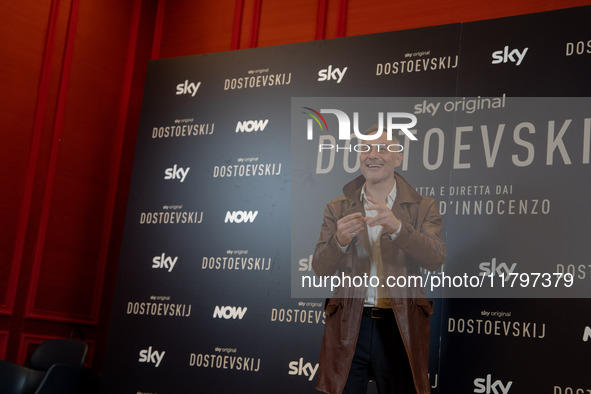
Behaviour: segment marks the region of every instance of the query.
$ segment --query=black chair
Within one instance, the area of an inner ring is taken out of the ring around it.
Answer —
[[[87,343],[72,339],[53,339],[43,343],[33,352],[28,368],[4,361],[0,361],[0,393],[5,394],[64,394],[75,393],[79,378],[88,349]]]
[[[34,393],[36,389],[42,381],[46,373],[43,371],[38,371],[25,367],[5,361],[0,360],[0,393],[5,394],[15,394]]]
[[[75,394],[77,391],[81,370],[81,366],[75,366],[63,364],[53,364],[43,378],[43,380],[35,392],[35,394]]]
[[[29,367],[36,370],[47,371],[55,364],[61,364],[82,367],[86,356],[88,347],[86,343],[80,340],[68,339],[53,339],[44,342],[37,347],[31,356],[30,360]]]

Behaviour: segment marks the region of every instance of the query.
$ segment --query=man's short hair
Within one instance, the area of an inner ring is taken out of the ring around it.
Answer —
[[[380,129],[378,125],[374,124],[369,128],[362,133],[364,135],[369,135],[378,132]],[[393,143],[399,144],[400,142],[398,135],[396,135],[393,131],[392,135],[392,139]],[[383,126],[381,129],[384,134],[386,130]]]

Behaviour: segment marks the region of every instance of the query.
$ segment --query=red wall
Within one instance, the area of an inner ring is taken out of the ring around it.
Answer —
[[[0,358],[23,363],[33,347],[47,338],[68,336],[74,327],[81,329],[91,346],[90,366],[100,369],[102,365],[135,140],[140,109],[143,82],[147,60],[371,33],[466,21],[470,21],[591,4],[591,0],[501,0],[494,2],[479,0],[452,0],[444,2],[431,0],[248,0],[103,0],[99,1],[61,0],[46,1],[22,0],[0,3],[0,72],[1,166],[0,225]]]
[[[102,358],[117,260],[117,253],[138,117],[142,82],[146,61],[150,54],[156,8],[150,2],[110,0],[93,1],[63,0],[45,1],[26,0],[0,2],[0,34],[2,38],[0,70],[0,115],[2,122],[0,157],[2,192],[0,198],[0,358],[23,363],[31,348],[47,338],[68,336],[74,328],[80,328],[91,345],[91,355]]]

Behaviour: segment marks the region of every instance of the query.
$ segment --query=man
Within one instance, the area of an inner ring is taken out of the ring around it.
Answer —
[[[381,278],[380,285],[364,287],[351,285],[339,287],[325,306],[326,320],[321,350],[317,389],[327,393],[366,393],[369,379],[375,379],[380,394],[397,393],[430,393],[428,371],[430,315],[433,311],[422,287],[410,286],[399,287],[386,285],[386,278],[407,277],[420,274],[420,266],[430,270],[437,270],[445,261],[445,246],[441,237],[441,219],[436,203],[433,199],[419,195],[409,183],[394,170],[402,163],[403,153],[395,135],[389,141],[385,130],[376,140],[377,126],[366,131],[367,138],[360,161],[362,175],[343,187],[344,195],[327,203],[320,237],[313,258],[313,269],[318,276],[344,275],[352,278],[359,276]]]

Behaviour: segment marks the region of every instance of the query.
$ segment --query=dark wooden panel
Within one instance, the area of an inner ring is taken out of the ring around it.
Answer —
[[[2,142],[0,146],[0,183],[2,187],[2,195],[0,199],[0,272],[0,313],[11,314],[12,310],[20,261],[14,261],[14,252],[19,224],[23,220],[21,208],[34,123],[38,88],[43,60],[42,57],[51,6],[50,2],[32,7],[33,0],[21,2],[1,2],[0,7],[0,36],[5,38],[0,49],[1,58],[0,67],[0,119],[2,119]]]
[[[161,43],[160,58],[174,57],[230,50],[231,46],[235,0],[218,0],[216,1],[166,1],[162,39]]]
[[[328,0],[327,5],[326,16],[325,35],[325,39],[329,39],[338,37],[337,35],[340,19],[341,17],[340,12],[341,8],[342,0]],[[346,18],[346,12],[345,15]]]
[[[498,1],[476,0],[452,0],[446,1],[418,0],[401,0],[397,1],[379,0],[368,2],[364,0],[348,0],[346,36],[358,35],[446,24],[504,17],[509,16],[591,4],[590,0],[549,0],[545,1],[533,0],[522,0],[518,1],[506,0]]]
[[[106,255],[104,237],[110,233],[105,230],[105,215],[112,215],[108,208],[112,160],[118,160],[120,152],[115,151],[118,129],[118,118],[127,56],[129,32],[133,3],[112,0],[99,2],[81,2],[75,35],[75,42],[67,92],[58,99],[64,100],[63,127],[60,126],[58,111],[46,188],[46,199],[43,203],[40,237],[34,258],[33,279],[30,289],[27,317],[85,322],[91,324],[97,323],[105,260],[100,258]]]
[[[0,331],[0,359],[5,361],[6,357],[7,347],[8,343],[9,333],[8,331]]]
[[[318,0],[284,0],[280,2],[273,1],[269,2],[263,1],[261,12],[258,42],[258,46],[278,45],[315,40],[316,32],[318,8]]]
[[[253,22],[259,18],[255,18],[256,6],[258,0],[244,0],[244,4],[242,12],[242,19],[240,27],[240,36],[239,45],[238,49],[242,49],[251,48],[253,28],[255,31],[258,27],[253,25]]]

